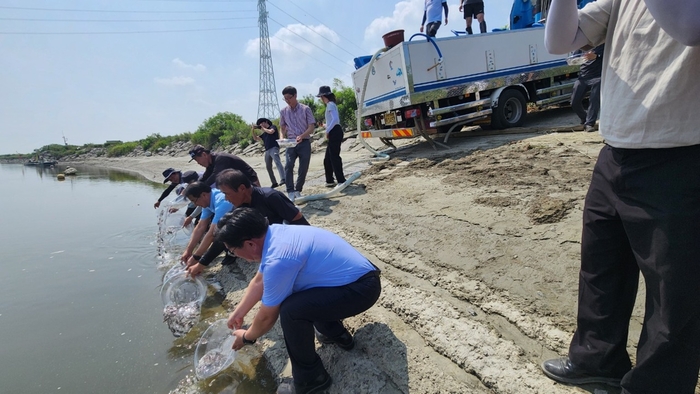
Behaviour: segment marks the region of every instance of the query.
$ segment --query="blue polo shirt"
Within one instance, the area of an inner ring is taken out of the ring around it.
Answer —
[[[263,287],[262,304],[270,307],[280,305],[287,297],[293,293],[317,287],[338,287],[352,283],[375,268],[365,257],[339,236],[327,230],[311,226],[295,226],[274,224],[269,226],[264,243],[259,271],[263,276]]]
[[[225,195],[218,189],[212,188],[210,199],[210,203],[209,207],[203,209],[201,215],[201,219],[204,220],[212,218],[211,222],[214,226],[218,222],[223,215],[233,210],[233,205],[225,199]]]

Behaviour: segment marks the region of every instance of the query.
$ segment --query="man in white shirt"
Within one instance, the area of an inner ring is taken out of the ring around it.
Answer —
[[[606,56],[603,60],[600,129],[606,143],[598,158],[584,205],[577,327],[566,358],[543,361],[542,368],[548,377],[567,384],[603,383],[622,386],[622,393],[694,393],[700,367],[700,299],[696,291],[700,277],[700,113],[697,109],[700,84],[700,0],[598,0],[577,11],[576,0],[553,0],[547,19],[546,46],[550,52],[561,53],[605,43]],[[626,350],[629,323],[635,301],[640,271],[646,286],[645,315],[634,368]]]

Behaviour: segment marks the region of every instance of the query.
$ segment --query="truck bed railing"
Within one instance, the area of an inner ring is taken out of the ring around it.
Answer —
[[[455,105],[433,109],[429,109],[428,114],[429,116],[433,116],[456,111],[468,109],[480,106],[490,106],[491,102],[490,98],[479,100],[470,102],[457,104]]]
[[[448,118],[430,122],[430,127],[439,127],[448,125],[469,120],[474,120],[480,118],[486,117],[492,113],[492,108],[488,108],[483,110],[463,115]]]

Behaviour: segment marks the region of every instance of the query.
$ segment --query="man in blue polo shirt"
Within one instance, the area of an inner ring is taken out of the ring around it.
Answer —
[[[246,175],[240,171],[229,169],[221,172],[217,177],[216,181],[217,185],[228,201],[236,207],[250,207],[257,210],[272,224],[310,225],[301,212],[282,192],[266,187],[253,187]],[[199,260],[189,259],[187,271],[193,276],[199,275],[211,262],[225,250],[223,243],[215,240]],[[225,265],[230,260],[227,256],[221,264]]]
[[[237,256],[252,262],[260,262],[258,272],[251,281],[242,299],[229,317],[228,324],[236,336],[232,348],[237,350],[267,333],[279,318],[291,364],[296,394],[317,393],[331,385],[331,379],[314,348],[314,328],[321,334],[320,341],[335,344],[348,351],[354,347],[354,339],[341,320],[367,311],[377,300],[381,292],[379,270],[347,242],[332,232],[311,226],[268,225],[264,216],[254,209],[243,207],[225,215],[218,225],[217,239]],[[248,329],[242,329],[245,316],[260,301],[261,305]]]
[[[223,215],[233,209],[233,205],[225,199],[225,195],[217,189],[213,189],[206,184],[198,181],[191,184],[183,191],[184,196],[196,205],[203,208],[199,222],[195,228],[188,244],[180,259],[190,265],[199,260],[213,242],[216,225]]]

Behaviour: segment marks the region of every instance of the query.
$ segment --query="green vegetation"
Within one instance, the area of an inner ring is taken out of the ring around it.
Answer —
[[[192,135],[190,140],[194,144],[200,144],[208,148],[219,146],[226,146],[238,143],[242,147],[249,145],[253,139],[251,132],[251,124],[245,122],[241,116],[228,112],[221,112],[204,121]]]
[[[86,144],[81,146],[64,144],[53,144],[44,146],[28,154],[19,154],[0,155],[0,160],[25,161],[31,158],[41,157],[59,160],[68,156],[80,155],[98,149],[92,153],[100,156],[117,157],[127,155],[139,147],[145,151],[156,152],[176,142],[185,142],[193,144],[200,144],[208,148],[217,148],[238,144],[242,149],[253,143],[253,136],[251,132],[251,123],[247,123],[241,116],[228,112],[220,112],[204,121],[194,133],[187,132],[172,136],[165,136],[155,133],[137,141],[124,142],[117,140],[111,140],[101,144]],[[332,92],[336,95],[341,125],[345,129],[355,127],[356,123],[355,113],[357,105],[353,88],[344,86],[341,80],[334,79]],[[311,108],[317,122],[322,124],[325,120],[325,107],[322,102],[313,95],[309,94],[298,100]],[[272,122],[279,127],[279,118],[272,119]]]
[[[111,146],[107,149],[107,157],[117,157],[126,155],[134,150],[138,146],[138,142],[129,142],[125,143],[121,143],[115,144]]]

